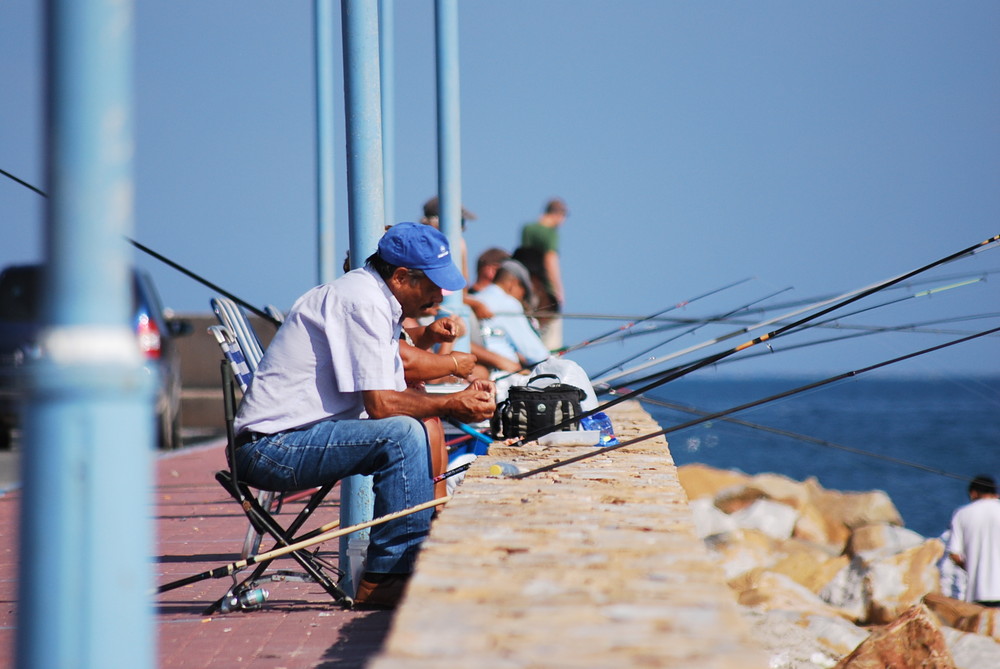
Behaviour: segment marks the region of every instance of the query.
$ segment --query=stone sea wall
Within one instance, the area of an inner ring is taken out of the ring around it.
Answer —
[[[1000,630],[995,611],[946,598],[939,594],[936,561],[943,555],[942,543],[907,530],[891,500],[881,491],[846,493],[823,489],[815,480],[798,482],[776,475],[752,476],[700,466],[675,467],[665,439],[657,438],[521,480],[490,476],[491,464],[511,462],[524,471],[588,451],[594,446],[528,444],[519,448],[493,446],[489,456],[479,458],[435,521],[382,654],[369,665],[375,669],[474,667],[678,667],[704,669],[791,669],[925,666],[944,669],[1000,666]],[[609,411],[621,440],[660,429],[637,403],[628,402]]]

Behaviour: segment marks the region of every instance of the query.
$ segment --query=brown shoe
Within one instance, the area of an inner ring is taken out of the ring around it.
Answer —
[[[354,600],[354,608],[363,609],[394,609],[402,598],[411,574],[407,573],[395,574],[378,574],[369,572],[364,575],[358,587]]]

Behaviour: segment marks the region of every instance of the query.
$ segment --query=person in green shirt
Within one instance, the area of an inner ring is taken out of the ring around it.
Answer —
[[[545,290],[553,300],[552,311],[560,311],[565,301],[564,291],[560,268],[559,249],[559,229],[568,215],[567,206],[562,199],[556,198],[547,202],[540,218],[535,222],[524,225],[521,232],[521,247],[534,249],[541,254],[544,273],[543,281]],[[551,318],[542,323],[542,339],[551,351],[562,347],[562,323],[560,318]]]

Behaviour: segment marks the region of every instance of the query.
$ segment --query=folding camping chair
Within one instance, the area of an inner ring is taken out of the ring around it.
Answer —
[[[235,385],[246,391],[262,353],[259,343],[244,314],[232,305],[219,304],[219,308],[242,332],[242,337],[253,350],[253,342],[257,345],[256,352],[247,357],[238,340],[226,326],[213,326],[209,328],[223,352],[222,373],[227,443],[227,469],[216,472],[215,478],[240,505],[251,524],[242,557],[257,553],[262,535],[274,538],[277,547],[286,546],[317,536],[335,527],[336,522],[302,534],[298,533],[335,484],[329,483],[309,493],[306,505],[286,527],[276,520],[277,509],[272,509],[273,492],[259,491],[257,496],[249,486],[237,479],[234,468],[236,444],[233,424],[236,406]],[[234,584],[225,595],[207,608],[204,615],[229,608],[254,608],[263,602],[254,594],[262,582],[295,580],[316,582],[337,602],[347,606],[353,604],[351,599],[337,584],[343,574],[316,552],[309,552],[304,549],[288,553],[304,570],[304,574],[285,571],[267,572],[270,560],[259,563],[250,575],[241,581],[234,576]]]
[[[221,325],[231,334],[243,355],[249,375],[245,377],[237,373],[235,377],[240,389],[244,393],[263,356],[263,348],[260,339],[244,311],[232,299],[219,297],[209,301]],[[283,503],[307,495],[310,491],[289,492],[278,495],[270,491],[259,491],[257,498],[262,507],[277,514]],[[248,527],[240,557],[245,558],[258,552],[262,536],[251,523]],[[272,305],[266,305],[265,310],[276,322],[283,322],[284,314]],[[224,347],[217,334],[216,340]]]
[[[263,356],[263,348],[259,338],[242,309],[230,298],[211,298],[210,303],[218,320],[235,342],[231,343],[224,342],[219,332],[209,328],[228,359],[227,348],[237,347],[244,361],[239,369],[247,368],[245,372],[239,371],[233,366],[233,375],[242,393],[246,392],[248,386]],[[259,548],[262,537],[252,522],[248,527],[240,557],[245,558],[257,552]],[[279,497],[275,509],[275,493],[271,491],[260,491],[257,498],[262,507],[270,511],[278,512],[283,496]]]

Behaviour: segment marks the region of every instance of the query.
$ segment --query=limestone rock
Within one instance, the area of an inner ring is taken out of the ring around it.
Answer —
[[[750,478],[745,474],[738,472],[718,469],[700,464],[692,464],[679,467],[677,471],[680,482],[690,500],[699,499],[705,497],[713,498],[722,490],[745,483]]]
[[[777,539],[783,539],[791,537],[798,515],[796,510],[784,504],[766,499],[758,499],[745,508],[730,514],[730,516],[740,528],[758,530]]]
[[[852,530],[846,549],[847,553],[852,556],[862,555],[868,559],[872,559],[877,556],[896,554],[924,543],[925,538],[921,535],[903,527],[886,523],[879,523],[858,527]]]
[[[849,528],[855,528],[870,524],[885,523],[902,526],[903,522],[898,511],[886,493],[879,490],[864,492],[841,492],[826,490],[811,478],[803,484],[810,490],[810,499],[822,509],[825,515],[837,522],[842,523]]]
[[[867,622],[871,624],[885,623],[895,619],[903,612],[919,602],[927,593],[939,590],[937,563],[944,551],[943,544],[937,539],[930,539],[920,545],[891,556],[871,562],[865,577],[866,596],[868,600]]]
[[[928,669],[955,669],[955,664],[949,651],[944,637],[933,616],[924,605],[915,605],[890,624],[876,630],[853,651],[836,665],[836,669],[884,669],[888,667],[920,667]]]
[[[732,514],[742,510],[750,506],[759,500],[766,499],[766,496],[758,489],[744,485],[732,486],[721,491],[715,496],[714,501],[716,507],[728,514]]]
[[[798,508],[799,514],[792,536],[796,538],[830,546],[839,552],[843,550],[850,536],[850,530],[842,523],[827,517],[817,505],[810,501]]]
[[[737,523],[732,517],[717,508],[710,497],[703,497],[689,502],[689,506],[698,537],[704,539],[710,536],[734,531],[738,529]]]
[[[1000,667],[1000,643],[988,637],[959,631],[945,626],[942,630],[956,666],[960,669],[982,669],[988,667]]]
[[[738,591],[738,602],[742,605],[764,611],[779,610],[788,610],[802,613],[829,616],[849,617],[848,613],[839,611],[830,606],[816,595],[787,576],[760,568],[757,568],[730,581],[730,586]]]
[[[781,475],[770,473],[763,473],[754,476],[747,486],[759,491],[767,498],[799,510],[810,501],[810,491],[803,483]]]
[[[955,628],[963,631],[985,636],[991,637],[996,640],[1000,641],[1000,609],[983,607],[977,607],[979,610],[970,615],[961,617],[956,621]]]
[[[942,624],[965,632],[990,637],[1000,643],[1000,609],[981,606],[977,604],[954,599],[932,591],[923,597],[923,602],[935,615]]]
[[[761,611],[744,607],[744,615],[751,625],[753,637],[770,653],[770,667],[832,667],[836,662],[854,649],[868,636],[868,632],[855,626],[842,618],[803,613],[784,610]]]
[[[984,607],[973,603],[948,597],[938,592],[930,592],[921,600],[937,618],[941,624],[950,627],[957,628],[958,622],[964,618],[969,618],[978,614]]]
[[[849,559],[846,555],[829,558],[821,558],[814,554],[810,554],[804,551],[800,551],[787,555],[769,568],[772,572],[783,573],[818,595],[828,583],[845,567],[849,564]]]
[[[865,590],[865,577],[867,570],[867,566],[861,558],[853,558],[847,565],[843,566],[825,586],[819,591],[819,596],[830,605],[850,612],[853,620],[859,621],[865,618],[868,603]]]
[[[770,566],[778,559],[777,550],[778,542],[762,532],[755,530],[737,530],[729,533],[714,535],[706,538],[705,543],[709,550],[719,561],[727,580],[754,568]]]

